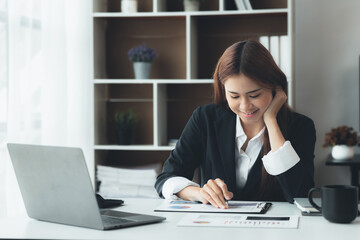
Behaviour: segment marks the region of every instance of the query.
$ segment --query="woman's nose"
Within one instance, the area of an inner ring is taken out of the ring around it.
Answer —
[[[240,99],[240,109],[244,111],[245,111],[251,108],[251,103],[247,98],[244,98]]]

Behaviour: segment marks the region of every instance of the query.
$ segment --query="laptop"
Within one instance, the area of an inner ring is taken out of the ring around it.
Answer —
[[[83,153],[80,148],[60,147],[51,146],[31,145],[8,143],[7,145],[28,216],[34,219],[50,222],[89,228],[103,230],[114,229],[152,223],[160,222],[167,219],[163,217],[125,212],[116,211],[107,209],[100,210],[95,195]]]

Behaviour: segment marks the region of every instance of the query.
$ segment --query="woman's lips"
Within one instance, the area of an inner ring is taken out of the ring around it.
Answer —
[[[246,118],[250,118],[254,116],[255,116],[258,111],[258,108],[257,110],[250,112],[241,112],[244,117]]]

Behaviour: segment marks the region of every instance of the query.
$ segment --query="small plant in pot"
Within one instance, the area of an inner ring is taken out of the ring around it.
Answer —
[[[344,126],[338,126],[340,127],[332,128],[330,132],[326,133],[324,142],[323,147],[332,147],[332,151],[331,153],[333,158],[336,159],[345,159],[350,158],[354,156],[354,153],[353,146],[359,145],[360,143],[357,132],[354,131],[352,127]]]
[[[129,60],[133,62],[135,77],[137,79],[149,79],[151,70],[151,65],[152,63],[158,55],[156,51],[152,48],[148,47],[144,44],[141,45],[133,48],[131,48],[128,52],[128,56]]]
[[[130,145],[131,143],[134,127],[138,121],[140,119],[139,118],[138,114],[129,109],[124,111],[116,112],[114,116],[115,127],[116,129],[118,140],[118,144],[121,145]]]

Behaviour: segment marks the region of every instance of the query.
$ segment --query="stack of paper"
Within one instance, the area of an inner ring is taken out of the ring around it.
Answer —
[[[97,171],[96,175],[98,181],[100,181],[99,191],[98,193],[105,198],[137,197],[154,198],[159,198],[154,186],[156,179],[160,166],[157,164],[149,166],[146,167],[133,169],[112,167],[97,165]]]

